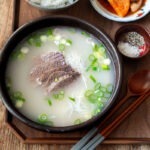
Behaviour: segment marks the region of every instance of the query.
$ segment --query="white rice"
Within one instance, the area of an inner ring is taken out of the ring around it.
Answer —
[[[67,4],[70,4],[74,2],[74,0],[29,0],[32,2],[40,5],[44,7],[58,7],[63,6]]]

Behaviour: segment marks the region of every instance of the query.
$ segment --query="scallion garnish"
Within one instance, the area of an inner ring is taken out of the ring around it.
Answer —
[[[65,45],[63,44],[59,44],[59,49],[60,51],[64,51],[65,49]]]
[[[74,126],[75,125],[81,124],[81,120],[80,119],[76,119],[74,122]]]
[[[55,94],[53,94],[53,98],[57,100],[62,100],[64,97],[64,91],[61,91]]]
[[[53,29],[51,28],[50,27],[47,31],[47,35],[49,36],[53,35]]]
[[[82,31],[81,34],[87,37],[90,37],[90,34],[84,31]]]
[[[24,97],[23,98],[23,94],[19,91],[15,91],[17,92],[10,92],[11,95],[10,95],[16,106],[17,107],[22,107],[25,101],[26,101]]]
[[[52,102],[50,98],[47,98],[47,103],[48,101],[49,106],[52,106]]]
[[[101,87],[101,90],[102,92],[106,92],[107,90],[105,87]]]
[[[40,38],[41,35],[39,34],[34,34],[30,36],[27,41],[29,45],[39,47],[41,47],[42,43],[41,39]]]
[[[71,97],[68,98],[72,101],[75,102],[75,98]]]
[[[94,88],[95,90],[100,89],[101,85],[99,82],[95,84]]]
[[[90,75],[89,77],[95,84],[97,82],[96,78],[92,75]]]
[[[104,70],[110,70],[110,69],[109,65],[103,64],[102,63],[101,68]]]
[[[93,61],[97,58],[92,54],[89,55],[89,60],[92,61]]]
[[[88,97],[92,95],[93,93],[93,91],[91,90],[87,90],[85,93],[85,97]]]
[[[15,105],[17,108],[21,108],[23,106],[24,102],[22,100],[18,100],[18,102],[17,100]]]
[[[43,124],[48,122],[48,115],[46,114],[40,114],[38,118],[38,122]]]
[[[73,45],[72,44],[72,41],[69,39],[66,40],[66,45],[69,46]]]

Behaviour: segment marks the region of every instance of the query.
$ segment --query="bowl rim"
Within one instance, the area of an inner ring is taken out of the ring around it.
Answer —
[[[96,11],[97,13],[110,20],[118,22],[132,22],[138,20],[139,20],[144,17],[150,13],[150,9],[146,11],[141,15],[137,17],[132,17],[134,18],[130,17],[132,18],[122,17],[116,16],[118,15],[113,16],[114,14],[104,8],[101,4],[96,5],[95,3],[97,3],[97,0],[90,0],[90,2],[92,6]],[[110,15],[105,12],[105,11],[101,10],[99,6],[98,5],[102,6],[106,11],[108,11],[109,14],[110,12]],[[142,9],[143,7],[141,9],[136,12],[136,13]]]
[[[122,55],[128,58],[133,59],[138,59],[143,57],[147,55],[150,51],[150,34],[147,32],[145,28],[140,25],[136,24],[127,24],[125,25],[120,27],[116,32],[115,37],[115,39],[116,47],[119,41],[119,36],[120,38],[121,34],[123,34],[125,30],[129,29],[129,33],[131,29],[131,31],[136,31],[138,33],[145,38],[144,39],[144,40],[147,39],[146,41],[149,41],[149,42],[146,42],[147,46],[146,44],[147,47],[145,48],[147,49],[145,53],[141,56],[136,57],[132,57],[124,55],[118,48],[118,50]],[[142,34],[138,32],[141,31],[142,33]]]
[[[46,6],[48,7],[44,6],[40,6],[40,5],[30,1],[31,0],[26,0],[27,2],[28,3],[32,6],[39,9],[47,11],[53,11],[62,10],[70,7],[74,5],[78,2],[80,1],[78,0],[76,0],[70,4],[65,5],[58,7],[50,7]]]
[[[11,41],[13,41],[14,37],[19,34],[24,30],[31,26],[35,25],[40,22],[45,22],[43,21],[55,19],[56,20],[60,20],[73,21],[79,24],[81,24],[93,30],[95,30],[95,32],[103,36],[110,46],[111,47],[116,58],[115,63],[117,60],[118,64],[118,73],[117,84],[114,90],[114,92],[110,99],[109,103],[108,103],[100,114],[78,125],[75,125],[63,127],[52,127],[44,125],[39,124],[31,120],[26,117],[15,108],[12,106],[13,105],[7,102],[11,101],[8,95],[8,97],[7,98],[8,92],[7,94],[6,90],[2,84],[2,82],[5,83],[4,78],[0,77],[0,88],[2,99],[3,102],[6,107],[10,113],[26,124],[30,126],[43,131],[52,132],[65,132],[72,131],[84,128],[85,127],[90,126],[100,119],[111,107],[115,101],[116,97],[117,97],[121,86],[122,78],[122,63],[121,58],[118,52],[117,53],[117,49],[113,42],[107,34],[101,29],[99,29],[86,21],[80,19],[75,17],[63,15],[57,15],[53,16],[43,17],[40,18],[25,24],[16,30],[10,37],[6,43],[4,47],[1,55],[0,64],[0,68],[2,68],[2,62],[4,58],[5,60],[5,52],[7,49],[7,48]]]

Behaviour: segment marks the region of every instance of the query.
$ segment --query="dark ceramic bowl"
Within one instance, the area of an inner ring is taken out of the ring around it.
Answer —
[[[121,27],[120,27],[116,33],[115,38],[115,42],[117,46],[119,41],[119,40],[121,36],[125,33],[130,32],[136,32],[143,36],[145,43],[146,47],[144,52],[141,56],[135,57],[131,57],[124,55],[120,50],[119,52],[123,55],[130,58],[135,59],[143,57],[149,53],[150,49],[150,33],[147,32],[146,29],[145,29],[141,26],[134,24],[127,24],[129,25],[125,25]]]
[[[42,6],[36,3],[29,0],[26,0],[30,5],[36,8],[47,11],[56,11],[65,9],[70,7],[77,3],[79,0],[74,0],[74,2],[72,3],[68,3],[62,6],[53,7],[47,6]]]
[[[14,33],[9,39],[5,46],[4,47],[1,57],[0,64],[0,69],[1,73],[0,78],[0,88],[3,102],[10,113],[28,125],[37,129],[43,130],[49,132],[60,132],[71,131],[79,129],[92,125],[105,114],[112,105],[114,102],[119,91],[121,83],[122,71],[121,63],[117,52],[116,48],[111,40],[104,32],[99,29],[96,28],[90,24],[86,22],[76,18],[65,16],[52,16],[54,17],[49,17],[40,19],[29,23],[21,27],[16,31]],[[105,45],[107,49],[113,64],[114,68],[115,81],[115,85],[112,96],[106,106],[101,113],[89,120],[81,124],[77,125],[70,126],[64,127],[52,127],[44,125],[42,125],[32,121],[19,112],[13,105],[7,91],[5,81],[5,75],[8,61],[10,54],[21,41],[31,33],[43,28],[49,27],[51,26],[66,26],[78,28],[82,29],[92,34],[93,35],[98,39]]]

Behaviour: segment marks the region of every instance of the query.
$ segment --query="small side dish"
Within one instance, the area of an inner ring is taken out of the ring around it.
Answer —
[[[137,20],[142,18],[147,15],[150,11],[150,1],[148,0],[90,0],[91,3],[94,8],[98,13],[107,18],[111,20],[117,21],[120,22],[128,22]]]
[[[147,54],[150,48],[150,37],[148,33],[141,27],[137,25],[128,25],[120,28],[116,34],[116,39],[118,50],[125,56],[132,58],[138,58],[142,57]]]
[[[134,13],[140,9],[145,3],[146,0],[98,0],[100,4],[104,6],[108,11],[112,11],[111,12],[116,14],[121,17],[126,17],[124,16],[130,15]]]

